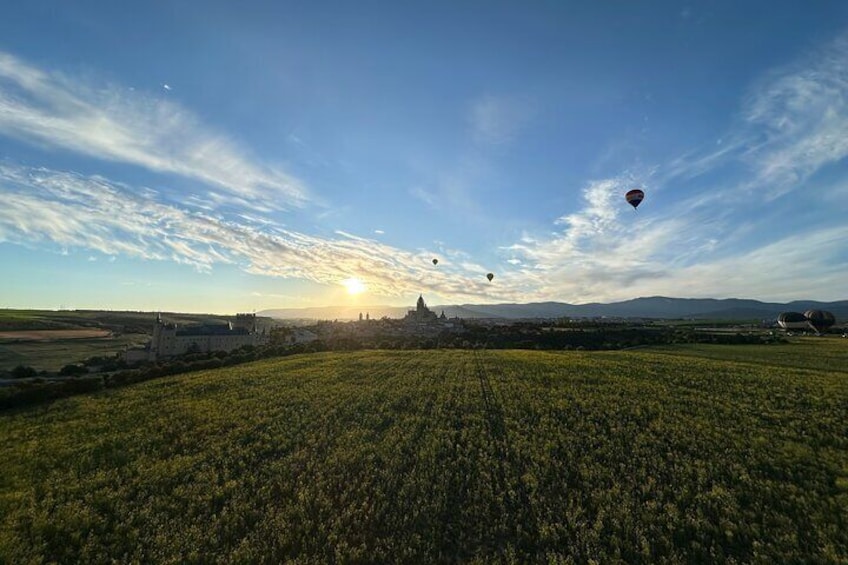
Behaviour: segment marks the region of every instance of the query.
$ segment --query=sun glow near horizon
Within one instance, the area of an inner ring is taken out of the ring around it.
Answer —
[[[348,294],[354,296],[364,293],[367,289],[366,285],[360,278],[351,277],[340,282],[346,289]]]

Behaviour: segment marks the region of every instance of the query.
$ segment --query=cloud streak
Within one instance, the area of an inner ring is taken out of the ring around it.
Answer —
[[[470,109],[469,118],[472,136],[476,142],[487,145],[501,145],[510,143],[529,119],[531,112],[528,106],[510,98],[488,95],[475,100]]]
[[[333,286],[352,276],[361,279],[375,295],[404,296],[424,291],[459,300],[478,299],[493,291],[480,273],[466,272],[461,265],[444,262],[438,270],[431,267],[432,251],[411,252],[343,232],[337,232],[335,238],[318,237],[281,228],[269,223],[237,222],[155,201],[155,194],[97,177],[44,169],[31,169],[0,165],[0,194],[9,205],[0,209],[0,241],[32,246],[56,245],[62,248],[81,248],[109,255],[122,255],[150,260],[169,261],[189,265],[202,271],[209,271],[217,264],[232,264],[252,274],[302,279]],[[520,297],[508,289],[498,289],[513,299]]]
[[[749,297],[779,300],[805,298],[844,299],[844,280],[848,279],[845,251],[848,240],[844,217],[833,213],[836,206],[845,210],[846,174],[833,170],[837,178],[819,179],[816,174],[848,157],[848,73],[848,36],[843,36],[795,63],[772,72],[758,80],[741,106],[740,118],[718,147],[702,153],[693,152],[657,168],[645,179],[634,179],[626,174],[586,183],[581,209],[558,219],[559,231],[552,235],[526,238],[504,250],[517,270],[527,300],[557,299],[571,302],[610,301],[657,294],[693,297]],[[625,191],[640,184],[648,189],[648,206],[636,216],[622,203]],[[796,203],[813,200],[832,208],[798,220],[803,210]],[[774,218],[796,218],[776,225]],[[789,200],[775,201],[792,193],[795,203]]]
[[[828,45],[788,67],[766,77],[751,96],[744,113],[745,124],[758,135],[745,157],[757,170],[752,186],[769,186],[770,197],[777,197],[797,189],[819,169],[848,157],[848,138],[844,135],[848,122],[848,36],[842,36]]]
[[[558,300],[574,303],[623,300],[641,296],[659,295],[685,297],[747,297],[774,300],[789,300],[813,297],[836,300],[845,298],[842,293],[848,270],[844,255],[848,238],[848,229],[843,222],[806,226],[793,231],[776,230],[764,220],[745,227],[741,234],[721,221],[698,215],[657,215],[651,218],[635,217],[628,220],[621,218],[624,207],[618,200],[630,184],[619,177],[590,183],[584,191],[585,209],[562,219],[565,228],[553,237],[535,239],[530,237],[504,250],[515,258],[509,261],[519,268],[507,278],[522,289],[525,301]],[[751,230],[767,232],[776,236],[747,250],[739,244]]]
[[[200,119],[174,102],[110,86],[97,87],[74,80],[62,74],[43,71],[7,53],[0,52],[0,133],[36,145],[62,149],[99,159],[135,165],[159,173],[173,174],[205,183],[230,198],[240,199],[243,205],[265,209],[282,209],[300,206],[308,199],[307,191],[299,180],[278,169],[259,163],[233,141],[203,124]]]
[[[688,181],[736,166],[740,181],[725,184],[713,190],[709,200],[714,201],[733,194],[748,196],[752,192],[758,192],[766,202],[805,189],[805,183],[822,168],[848,158],[848,139],[843,134],[848,124],[848,32],[792,63],[765,74],[756,81],[742,103],[736,124],[722,139],[719,145],[702,152],[692,152],[669,162],[660,171],[657,180],[659,185]]]

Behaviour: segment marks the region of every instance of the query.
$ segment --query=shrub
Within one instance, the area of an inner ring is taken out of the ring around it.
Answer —
[[[79,376],[89,372],[88,368],[82,365],[68,364],[61,368],[59,372],[59,376]]]
[[[37,375],[37,371],[33,368],[29,366],[19,365],[13,369],[11,373],[12,378],[19,379],[28,378],[32,378]]]

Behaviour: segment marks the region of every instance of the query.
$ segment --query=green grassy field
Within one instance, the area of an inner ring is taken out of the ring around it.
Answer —
[[[141,329],[148,331],[152,327],[155,315],[151,312],[114,311],[102,310],[28,310],[0,309],[0,331],[25,330],[43,330],[103,327],[131,333]],[[226,317],[209,314],[163,313],[168,321],[180,324],[215,323],[226,319]]]
[[[827,337],[801,337],[789,338],[790,343],[763,347],[742,347],[734,345],[682,344],[665,347],[652,347],[651,351],[662,352],[677,356],[690,356],[775,367],[779,366],[819,370],[831,372],[848,372],[848,340],[837,336]]]
[[[544,561],[569,563],[848,562],[848,362],[848,340],[822,340],[779,346],[704,347],[610,352],[422,351],[330,353],[299,356],[162,379],[0,415],[0,562],[332,562]]]
[[[94,356],[111,356],[130,347],[144,345],[149,341],[155,318],[152,312],[134,312],[81,310],[67,311],[0,309],[0,370],[10,370],[19,365],[30,366],[38,370],[56,371],[68,364],[76,363]],[[90,339],[17,340],[4,339],[2,332],[19,331],[93,329],[93,328],[110,330],[116,332],[115,337]],[[206,314],[163,313],[167,321],[183,325],[224,323],[228,317]]]
[[[30,366],[38,370],[56,371],[68,364],[75,363],[96,356],[111,356],[124,350],[128,347],[143,345],[149,341],[149,336],[145,334],[127,334],[119,336],[104,338],[80,339],[61,339],[45,341],[0,341],[0,369],[9,370],[19,365]]]

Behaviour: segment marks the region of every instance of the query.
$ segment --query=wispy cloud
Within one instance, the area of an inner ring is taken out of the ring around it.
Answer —
[[[486,95],[474,101],[470,109],[469,119],[473,139],[481,144],[498,145],[510,143],[533,114],[528,103],[504,96],[498,96]]]
[[[624,192],[633,185],[629,176],[591,182],[583,191],[584,209],[557,220],[564,229],[552,237],[533,237],[529,235],[505,250],[511,257],[511,263],[519,265],[518,278],[529,298],[536,300],[558,299],[573,302],[583,302],[607,298],[638,280],[646,279],[653,280],[662,276],[668,270],[654,257],[654,252],[663,244],[673,238],[674,223],[641,221],[622,205]],[[621,217],[625,211],[632,216],[625,220]]]
[[[526,296],[579,302],[616,300],[654,294],[677,296],[737,296],[784,300],[811,297],[843,299],[843,281],[848,279],[848,230],[844,222],[845,200],[836,196],[846,194],[847,175],[831,169],[830,177],[816,177],[818,173],[848,156],[848,72],[848,36],[843,36],[788,66],[774,70],[757,81],[741,105],[740,118],[722,140],[701,152],[694,151],[658,167],[644,179],[631,179],[624,175],[588,183],[583,192],[583,207],[557,221],[561,229],[554,236],[527,237],[504,251],[522,262],[519,269]],[[621,197],[637,180],[647,185],[650,200],[641,214],[628,216]],[[801,221],[802,210],[790,200],[774,201],[791,193],[795,202],[814,201],[831,207]]]
[[[688,201],[681,202],[671,213],[623,218],[626,209],[619,200],[630,184],[618,178],[591,183],[584,191],[585,209],[562,219],[564,229],[553,237],[537,238],[528,237],[505,250],[511,255],[519,257],[518,276],[512,279],[523,291],[525,300],[561,300],[571,302],[612,301],[651,295],[698,297],[746,297],[781,300],[815,297],[842,299],[843,282],[848,275],[845,253],[848,231],[843,222],[806,225],[792,231],[774,230],[767,219],[751,220],[751,224],[742,228],[696,213],[677,212],[688,208]],[[771,233],[777,236],[746,247],[740,244],[753,232]]]
[[[748,102],[744,116],[747,127],[758,135],[745,157],[756,167],[755,187],[768,186],[771,196],[777,196],[798,189],[811,175],[825,165],[836,162],[848,156],[848,139],[845,135],[848,119],[848,36],[843,36],[790,66],[770,74],[757,85]]]
[[[426,204],[431,207],[435,207],[436,203],[436,196],[435,194],[420,187],[415,186],[408,191],[410,195],[420,200]]]
[[[155,194],[104,179],[64,172],[3,165],[0,169],[0,196],[9,204],[0,208],[0,241],[33,246],[55,245],[64,248],[80,248],[108,255],[123,255],[151,260],[171,261],[192,266],[202,271],[210,271],[216,264],[233,264],[252,274],[302,279],[327,284],[336,284],[352,276],[361,279],[374,294],[385,296],[409,295],[423,291],[457,299],[480,299],[495,290],[485,285],[484,272],[465,272],[459,264],[434,270],[431,251],[407,251],[340,231],[332,238],[314,236],[289,230],[274,224],[225,220],[200,211],[192,211],[156,201]],[[511,290],[501,288],[499,296],[518,298]]]
[[[769,201],[789,193],[808,189],[805,184],[819,169],[848,157],[848,139],[843,133],[848,126],[848,35],[843,35],[803,56],[792,63],[773,70],[756,80],[741,105],[737,122],[722,138],[720,143],[712,144],[702,151],[692,151],[665,164],[658,172],[658,183],[684,182],[733,167],[736,174],[736,182],[723,182],[711,192],[710,200],[722,199],[728,194],[758,193],[763,201]]]
[[[652,281],[650,285],[640,284],[633,289],[642,293],[649,288],[656,293],[671,295],[679,295],[684,288],[687,296],[744,297],[759,293],[766,298],[774,300],[789,300],[813,297],[844,299],[844,282],[848,274],[844,256],[846,243],[848,239],[848,226],[825,227],[812,226],[800,232],[792,234],[750,251],[711,261],[696,263],[671,272],[663,281]]]
[[[702,152],[695,151],[657,167],[641,180],[622,175],[587,183],[583,191],[583,204],[577,211],[559,218],[555,235],[528,236],[504,250],[510,264],[518,267],[520,285],[528,299],[557,299],[578,302],[624,299],[647,294],[666,294],[676,296],[746,296],[773,299],[791,299],[811,296],[843,298],[840,280],[848,278],[845,251],[848,239],[844,218],[834,211],[845,208],[846,175],[833,170],[829,178],[819,179],[817,173],[848,157],[848,139],[842,133],[848,128],[848,37],[842,37],[794,64],[771,72],[756,83],[741,105],[740,119],[721,141]],[[625,190],[644,183],[649,193],[648,207],[636,215],[623,204]],[[776,205],[775,200],[792,192],[795,202],[813,199],[831,204],[806,222],[797,219],[802,211],[788,199]],[[791,220],[774,223],[777,217]]]
[[[583,192],[583,206],[558,220],[555,235],[529,236],[504,250],[518,270],[520,285],[529,299],[558,299],[576,302],[616,300],[651,294],[679,296],[741,296],[772,299],[792,299],[813,296],[835,299],[845,298],[840,281],[848,278],[845,250],[848,228],[836,209],[846,210],[845,200],[837,198],[848,185],[847,174],[831,169],[829,178],[819,181],[815,174],[848,157],[848,142],[843,133],[848,127],[848,37],[842,37],[790,66],[773,71],[757,82],[742,104],[741,118],[720,143],[703,152],[694,152],[655,168],[652,174],[636,183],[648,185],[649,206],[637,216],[623,204],[623,194],[635,184],[627,174],[588,183]],[[794,192],[795,199],[817,199],[831,203],[799,218],[801,210],[787,198],[776,204],[775,199]]]
[[[206,183],[228,198],[239,198],[243,205],[275,209],[300,206],[308,199],[307,192],[300,181],[279,169],[258,162],[235,142],[202,123],[198,117],[174,102],[109,85],[88,84],[56,72],[48,72],[31,65],[10,54],[0,52],[0,133],[37,145],[60,148],[100,159],[130,164],[161,173],[174,174]]]

